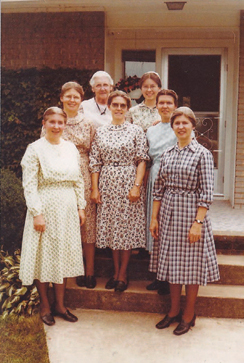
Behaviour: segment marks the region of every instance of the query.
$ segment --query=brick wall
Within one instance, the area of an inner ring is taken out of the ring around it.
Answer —
[[[24,13],[2,14],[2,66],[8,69],[16,69],[37,67],[64,68],[92,69],[96,68],[100,69],[104,69],[104,12],[73,12],[71,13]]]
[[[244,10],[242,10],[240,15],[240,60],[239,83],[239,89],[238,112],[237,135],[236,163],[235,184],[235,208],[244,208]]]

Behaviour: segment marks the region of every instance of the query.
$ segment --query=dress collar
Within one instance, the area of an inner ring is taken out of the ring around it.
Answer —
[[[178,150],[176,151],[181,151],[185,149],[188,149],[192,151],[193,152],[195,152],[197,148],[198,144],[197,140],[194,137],[191,142],[189,143],[191,144],[186,145],[183,149],[179,149],[178,143],[169,148],[169,152],[170,151],[174,149]]]
[[[111,124],[107,126],[109,130],[114,131],[119,130],[117,131],[123,130],[127,127],[129,123],[126,121],[125,120],[122,124],[116,125]]]
[[[81,123],[83,120],[83,116],[82,112],[79,111],[75,117],[67,118],[67,122],[66,125],[75,125]]]
[[[152,110],[156,109],[156,105],[152,108],[147,106],[144,101],[142,102],[138,105],[140,108],[145,108],[151,110]]]

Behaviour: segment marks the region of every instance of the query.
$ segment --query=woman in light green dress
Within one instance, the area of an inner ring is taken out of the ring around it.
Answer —
[[[177,139],[170,125],[170,118],[173,111],[177,108],[178,102],[178,96],[174,91],[165,89],[158,92],[156,100],[156,106],[162,121],[155,126],[150,127],[147,131],[146,135],[149,147],[149,155],[152,162],[147,183],[147,194],[146,198],[147,208],[147,226],[146,231],[147,243],[146,248],[150,254],[150,260],[149,271],[157,273],[158,249],[157,241],[153,239],[149,230],[151,219],[153,200],[152,193],[154,182],[159,170],[161,157],[162,153],[169,147],[174,145],[177,141]],[[168,283],[162,282],[156,280],[146,287],[149,290],[159,290],[160,294],[168,293]]]

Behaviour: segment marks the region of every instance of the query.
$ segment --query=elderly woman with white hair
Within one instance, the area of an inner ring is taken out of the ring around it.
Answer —
[[[93,122],[94,127],[96,128],[110,124],[112,120],[112,116],[107,104],[109,95],[113,88],[113,80],[107,72],[103,71],[98,71],[94,73],[90,81],[91,88],[94,93],[94,97],[88,100],[86,100],[81,103],[81,107],[83,110],[85,117]]]

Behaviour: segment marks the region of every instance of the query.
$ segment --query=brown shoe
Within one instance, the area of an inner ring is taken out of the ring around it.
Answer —
[[[44,321],[42,322],[49,326],[51,326],[55,324],[55,321],[52,314],[50,313],[47,314],[43,316],[41,316],[41,320]]]

